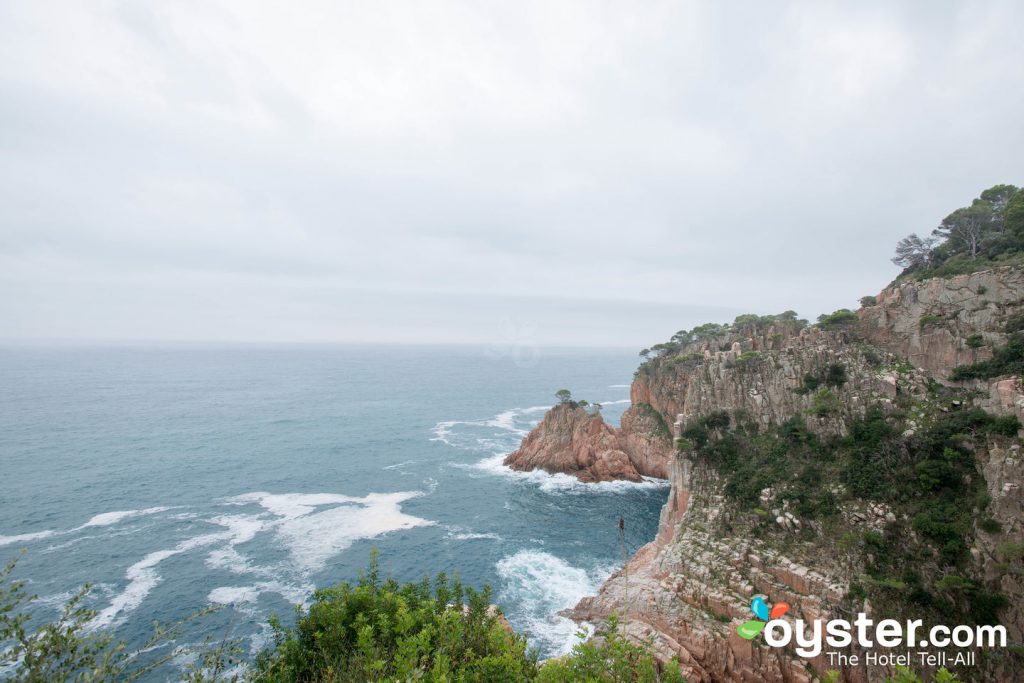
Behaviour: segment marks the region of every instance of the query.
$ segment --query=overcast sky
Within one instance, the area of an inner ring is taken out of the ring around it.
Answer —
[[[1002,2],[703,3],[493,2],[66,2],[0,1],[0,338],[10,340],[392,341],[647,346],[701,322],[793,309],[809,319],[877,292],[897,274],[889,259],[898,237],[932,229],[943,216],[997,182],[1024,183],[1024,3]]]

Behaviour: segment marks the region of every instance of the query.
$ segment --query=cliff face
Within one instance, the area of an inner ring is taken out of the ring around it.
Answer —
[[[855,585],[861,584],[872,556],[850,550],[847,539],[880,538],[892,527],[911,528],[913,519],[886,504],[845,494],[843,484],[824,482],[840,496],[827,521],[801,517],[785,482],[761,490],[757,515],[736,506],[719,471],[681,438],[719,413],[766,430],[796,418],[825,443],[835,443],[874,405],[900,425],[905,439],[954,410],[976,405],[994,414],[1024,416],[1021,378],[1005,377],[942,390],[953,366],[988,359],[992,346],[1004,342],[1006,320],[1024,309],[1024,270],[1004,269],[947,279],[903,284],[882,291],[874,305],[859,310],[859,320],[835,332],[784,325],[737,330],[691,343],[640,367],[631,390],[632,406],[618,431],[591,418],[550,415],[510,458],[514,466],[612,477],[613,466],[595,466],[606,452],[609,463],[628,460],[637,474],[667,475],[672,485],[655,540],[642,549],[593,596],[583,600],[568,614],[575,619],[599,623],[615,612],[628,635],[652,641],[661,658],[679,657],[689,681],[809,681],[830,667],[825,659],[802,660],[790,649],[775,649],[738,637],[734,627],[750,617],[748,606],[754,594],[791,604],[793,616],[808,621],[848,614]],[[1007,602],[998,614],[1013,644],[1024,640],[1024,550],[1024,465],[1018,436],[980,439],[969,448],[989,499],[978,504],[989,519],[984,532],[976,526],[967,534],[969,557],[961,570],[974,585],[999,591]],[[1018,659],[987,662],[983,680],[1016,680],[1023,676]],[[878,681],[891,672],[888,668],[843,668],[842,681]],[[669,452],[656,436],[658,423],[669,424],[682,449]],[[874,614],[879,605],[863,597],[855,610]],[[908,531],[911,542],[920,541],[916,531]]]
[[[591,413],[574,402],[555,405],[524,440],[519,449],[507,456],[504,464],[516,470],[542,469],[548,472],[571,474],[586,482],[621,480],[640,481],[643,476],[666,478],[668,465],[672,455],[670,433],[662,426],[659,434],[660,416],[652,412],[645,413],[634,406],[622,421],[630,427],[617,430],[606,424],[599,412]]]
[[[907,282],[886,288],[876,298],[876,304],[862,309],[860,331],[869,343],[891,352],[940,378],[947,378],[953,367],[986,360],[991,357],[991,348],[1006,342],[1004,324],[1008,317],[1024,310],[1021,299],[1024,292],[1024,270],[1008,267],[957,276],[946,279],[937,278],[921,282]],[[974,335],[979,335],[980,346],[972,347],[967,340]]]

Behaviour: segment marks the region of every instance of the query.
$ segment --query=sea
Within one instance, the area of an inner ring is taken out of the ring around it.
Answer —
[[[270,615],[289,625],[318,588],[356,579],[376,547],[382,573],[403,582],[444,571],[479,589],[487,584],[510,622],[544,658],[569,652],[581,627],[557,614],[597,589],[628,555],[653,538],[669,486],[661,480],[585,484],[568,475],[512,472],[501,463],[550,407],[556,390],[568,387],[576,398],[601,403],[605,419],[615,425],[629,404],[629,383],[639,360],[633,350],[341,345],[229,346],[170,345],[0,348],[0,563],[17,558],[13,577],[27,580],[36,619],[52,619],[84,584],[92,585],[85,603],[97,613],[88,628],[110,630],[136,648],[152,633],[152,622],[175,623],[212,604],[221,609],[187,622],[171,647],[215,639],[238,639],[248,657],[271,644]],[[153,680],[175,680],[186,662],[177,660],[151,676]],[[620,518],[625,519],[625,549],[617,533]]]

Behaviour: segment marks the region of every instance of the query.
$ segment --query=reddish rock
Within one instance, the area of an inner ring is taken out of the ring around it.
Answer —
[[[653,476],[664,475],[667,448],[662,447],[660,456],[652,456],[649,449],[634,460],[629,450],[638,450],[635,438],[631,441],[618,431],[605,423],[599,412],[591,413],[574,402],[557,405],[548,411],[541,422],[523,441],[518,450],[506,457],[504,463],[513,469],[523,471],[539,469],[552,473],[570,474],[586,482],[595,482],[616,480],[641,481],[643,475]]]

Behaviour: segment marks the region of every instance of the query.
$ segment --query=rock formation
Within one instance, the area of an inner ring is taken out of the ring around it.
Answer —
[[[731,503],[716,469],[694,455],[682,433],[719,411],[767,429],[799,415],[807,429],[824,439],[838,439],[873,405],[898,415],[909,439],[919,424],[946,410],[935,397],[954,366],[990,358],[992,346],[1005,342],[1007,319],[1024,311],[1024,269],[1005,268],[949,278],[897,284],[886,289],[848,325],[832,330],[786,324],[738,329],[685,345],[640,366],[630,391],[633,404],[617,430],[578,407],[556,406],[506,461],[511,467],[572,473],[589,482],[614,477],[636,480],[641,475],[668,476],[672,487],[654,540],[640,550],[593,595],[567,613],[576,620],[600,623],[616,612],[627,635],[652,642],[661,660],[677,656],[689,681],[811,681],[830,667],[823,657],[811,660],[737,636],[735,626],[750,617],[748,605],[755,594],[786,602],[804,621],[835,616],[864,572],[863,559],[843,551],[840,535],[881,534],[898,516],[884,504],[847,497],[829,523],[799,518],[786,498],[768,488],[761,492],[760,523],[753,523]],[[989,532],[974,531],[969,546],[971,579],[1001,592],[1008,602],[999,614],[1013,644],[1024,641],[1024,586],[1021,556],[1024,545],[1024,462],[1018,437],[986,441],[972,451],[988,493]],[[1020,377],[1001,377],[951,388],[966,401],[997,415],[1024,417],[1024,394]],[[1019,659],[986,663],[986,680],[1021,680],[1024,676]],[[858,667],[841,669],[841,681],[880,681],[892,669]],[[680,450],[666,448],[665,425],[669,425]],[[828,374],[840,366],[844,381],[827,383]],[[874,606],[865,598],[861,610],[872,613]]]
[[[669,431],[662,426],[664,432],[660,438],[646,436],[658,426],[645,423],[644,416],[634,411],[624,423],[630,425],[630,429],[616,430],[605,423],[599,411],[591,412],[572,401],[555,405],[524,440],[519,449],[506,457],[504,463],[513,469],[522,470],[542,469],[550,473],[571,474],[586,482],[618,480],[641,481],[642,476],[667,478],[667,468],[672,452]],[[653,413],[645,419],[652,422],[661,418]]]

